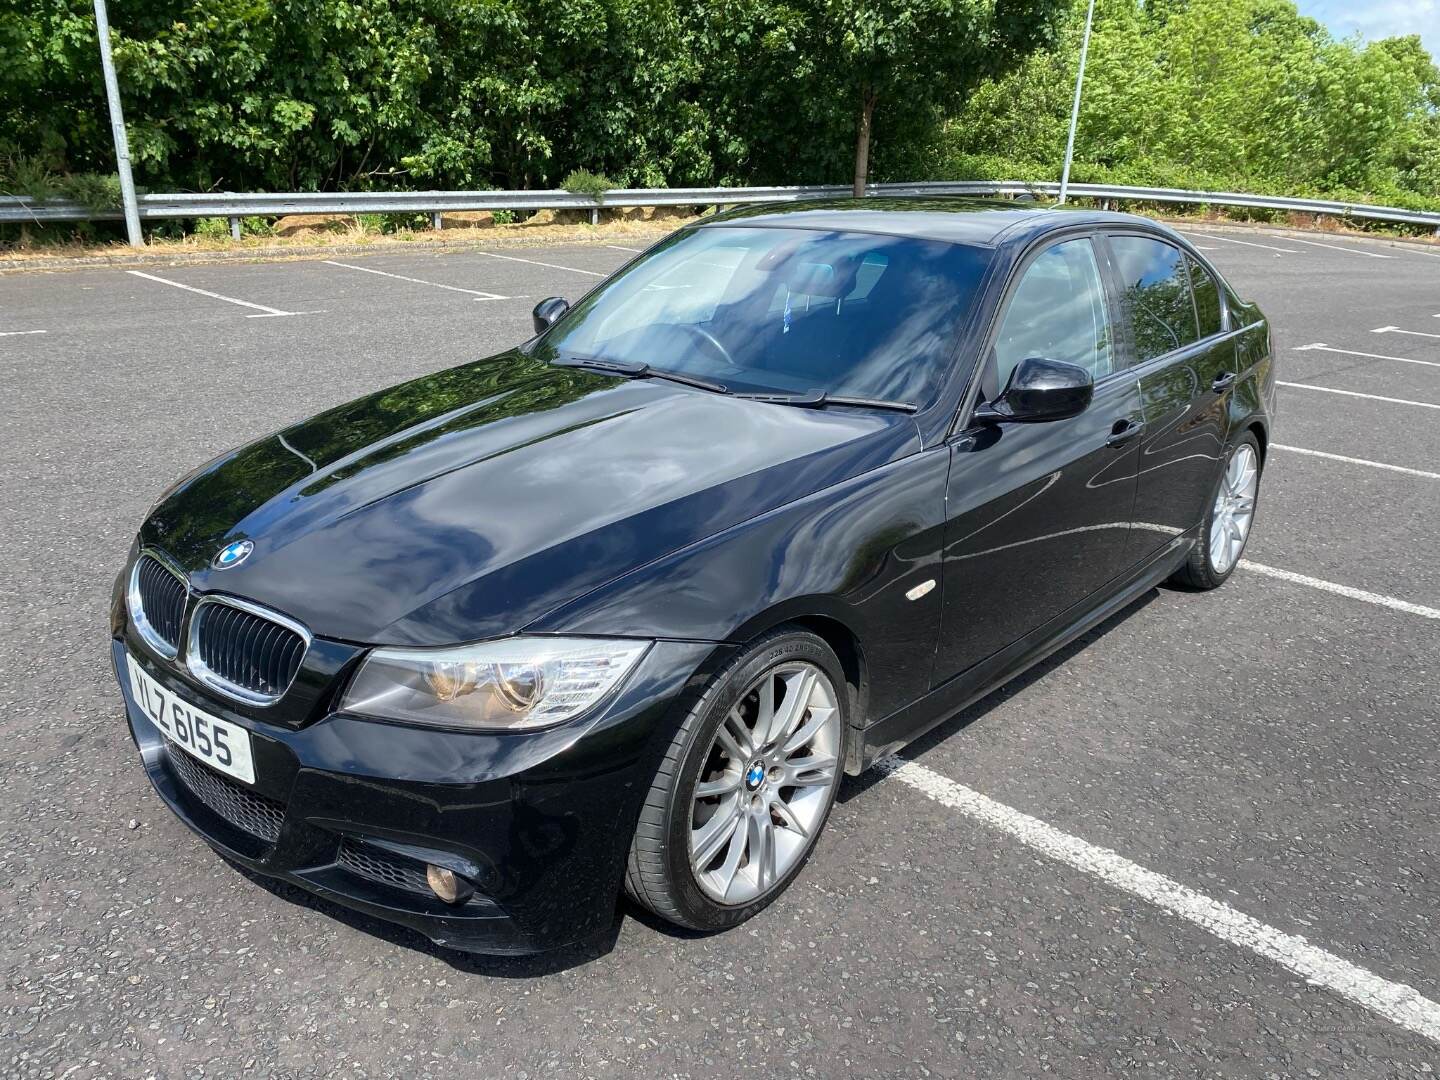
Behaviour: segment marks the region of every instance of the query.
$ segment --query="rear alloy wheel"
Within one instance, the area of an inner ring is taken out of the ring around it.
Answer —
[[[1248,537],[1254,514],[1258,489],[1259,473],[1258,458],[1251,444],[1241,443],[1231,456],[1211,513],[1208,557],[1215,575],[1227,575],[1238,562]]]
[[[631,896],[665,919],[695,929],[720,929],[737,924],[762,909],[790,883],[811,853],[833,803],[843,766],[845,736],[844,683],[835,656],[822,640],[802,630],[767,636],[726,667],[690,711],[662,765],[645,806],[630,855],[626,886]]]
[[[1238,565],[1252,527],[1257,503],[1261,467],[1257,441],[1247,432],[1232,450],[1205,521],[1200,539],[1186,564],[1173,576],[1176,583],[1198,589],[1215,588],[1224,582]]]

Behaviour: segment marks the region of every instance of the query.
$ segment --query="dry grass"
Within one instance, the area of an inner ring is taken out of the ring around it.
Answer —
[[[202,236],[193,234],[180,239],[150,238],[144,251],[130,248],[123,242],[25,242],[0,250],[0,268],[21,269],[30,264],[54,264],[72,261],[78,265],[139,260],[150,261],[211,255],[244,258],[304,258],[344,249],[408,249],[437,250],[481,246],[535,246],[576,242],[623,242],[628,239],[649,242],[697,218],[690,216],[669,216],[645,220],[603,220],[598,225],[576,224],[523,223],[383,233],[354,218],[333,222],[328,228],[307,230],[291,236],[245,235],[238,241],[226,236]]]
[[[1228,213],[1222,208],[1211,207],[1206,212],[1188,215],[1170,212],[1155,214],[1162,220],[1179,223],[1220,225],[1241,228],[1251,227],[1316,232],[1435,246],[1440,246],[1440,236],[1425,232],[1417,233],[1399,225],[1376,222],[1369,226],[1333,215],[1324,215],[1293,212],[1276,213],[1267,219],[1252,219],[1236,216],[1233,210]]]

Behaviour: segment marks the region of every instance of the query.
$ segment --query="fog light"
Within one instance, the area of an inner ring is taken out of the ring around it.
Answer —
[[[467,880],[450,869],[432,864],[427,864],[426,871],[427,882],[435,894],[446,903],[459,904],[468,900],[474,891],[474,886]]]

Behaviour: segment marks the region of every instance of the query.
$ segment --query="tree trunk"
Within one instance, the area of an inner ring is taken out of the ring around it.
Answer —
[[[866,190],[873,114],[876,102],[876,95],[867,88],[862,93],[862,101],[857,130],[853,191],[854,198],[864,198]]]

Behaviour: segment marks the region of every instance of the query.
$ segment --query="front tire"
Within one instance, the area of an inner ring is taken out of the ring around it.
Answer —
[[[844,675],[835,654],[822,639],[804,630],[782,628],[757,640],[723,668],[689,710],[666,753],[646,799],[628,857],[626,890],[633,899],[665,920],[690,929],[713,931],[736,926],[766,907],[794,880],[812,853],[834,801],[844,761],[849,721]]]
[[[1204,590],[1217,588],[1227,580],[1239,562],[1252,527],[1257,503],[1261,466],[1259,444],[1252,432],[1246,432],[1231,449],[1215,493],[1201,528],[1201,535],[1186,562],[1170,579],[1173,583],[1186,588]]]

